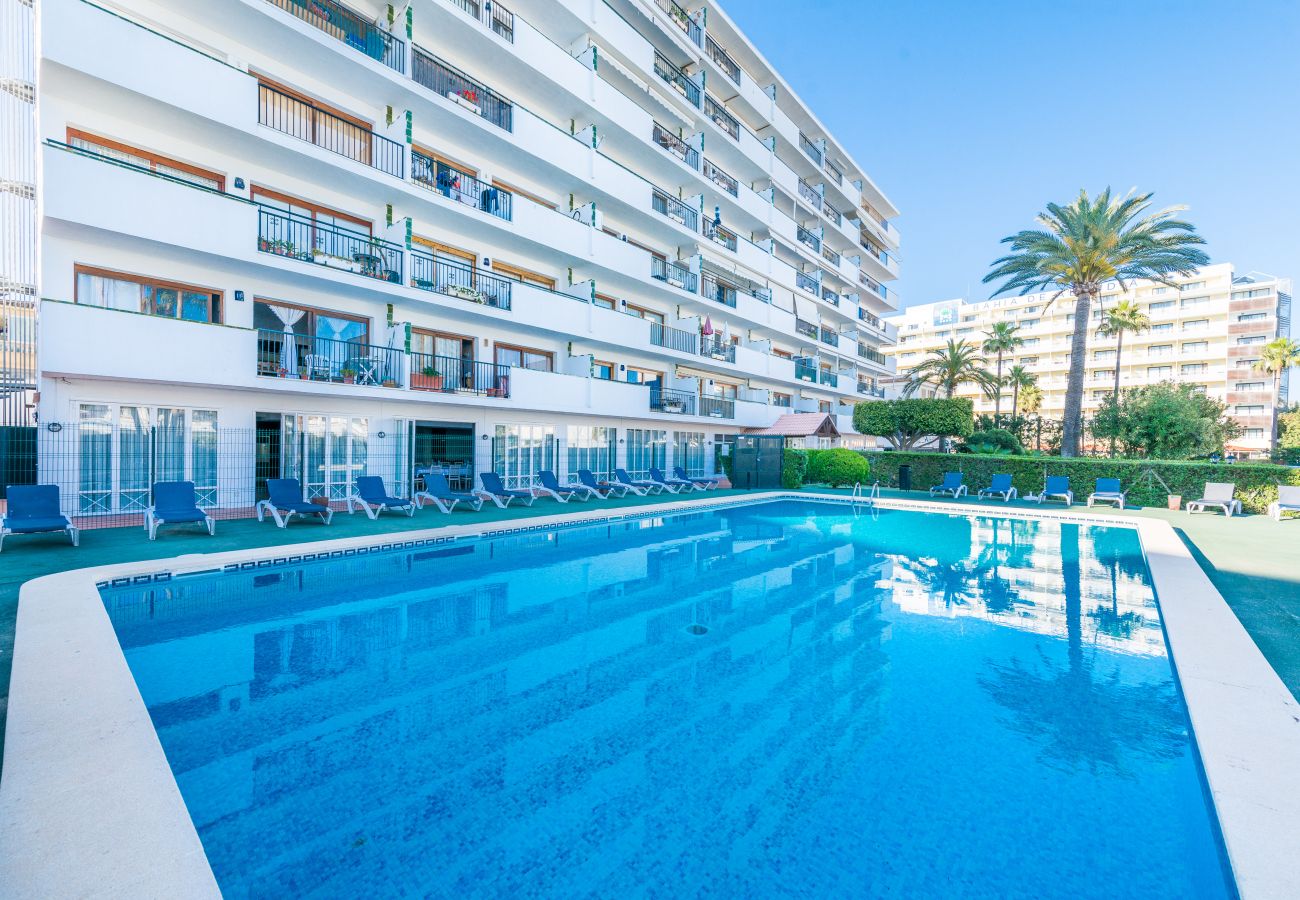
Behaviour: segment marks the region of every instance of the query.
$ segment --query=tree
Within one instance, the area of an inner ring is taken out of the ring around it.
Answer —
[[[862,434],[883,437],[897,450],[910,450],[923,440],[932,437],[966,437],[973,431],[973,404],[967,398],[905,398],[900,400],[860,402],[854,406],[853,421],[855,430]]]
[[[1021,295],[1036,291],[1056,290],[1048,305],[1067,292],[1074,296],[1074,321],[1065,405],[1062,456],[1075,456],[1079,453],[1086,353],[1091,308],[1106,281],[1116,280],[1125,291],[1130,280],[1145,279],[1170,284],[1173,275],[1189,275],[1210,259],[1197,245],[1205,243],[1191,224],[1173,217],[1182,207],[1171,207],[1149,215],[1151,194],[1129,194],[1122,198],[1113,198],[1109,187],[1093,199],[1084,191],[1069,205],[1048,204],[1046,211],[1037,217],[1042,228],[1021,231],[1002,240],[1012,251],[994,261],[983,283],[1005,280],[998,292],[1016,291]]]
[[[1118,401],[1120,390],[1120,371],[1123,337],[1126,332],[1137,334],[1150,326],[1149,318],[1139,305],[1132,300],[1124,299],[1105,312],[1098,333],[1100,337],[1115,337],[1117,340],[1113,397]],[[1110,456],[1114,457],[1116,449],[1114,436],[1111,437]]]
[[[1258,372],[1272,374],[1274,405],[1279,401],[1280,381],[1287,368],[1300,365],[1300,344],[1290,338],[1280,337],[1262,347],[1260,359],[1252,367]],[[1270,439],[1272,446],[1276,447],[1276,429]]]
[[[1021,391],[1037,385],[1037,376],[1020,365],[1014,365],[1008,372],[1006,382],[1013,390],[1013,409],[1012,416],[1014,420],[1019,414],[1019,404]],[[1041,403],[1041,393],[1039,398]]]
[[[986,332],[982,347],[984,354],[996,354],[996,379],[994,389],[994,398],[995,402],[994,419],[995,424],[999,421],[1002,390],[1004,383],[1002,373],[1004,355],[1011,352],[1024,343],[1023,339],[1018,336],[1018,326],[1010,322],[996,322]]]
[[[929,355],[909,371],[909,381],[903,392],[903,397],[910,397],[925,384],[932,384],[947,398],[952,398],[963,383],[974,383],[986,391],[991,391],[994,377],[987,369],[987,362],[976,346],[966,341],[955,341],[950,339],[945,347],[930,351]]]
[[[1020,397],[1021,409],[1027,414],[1035,414],[1040,411],[1043,399],[1043,393],[1041,388],[1037,385],[1035,377],[1034,382],[1020,389]]]
[[[1126,456],[1174,460],[1187,459],[1223,451],[1226,442],[1240,433],[1240,425],[1227,417],[1224,404],[1207,396],[1193,384],[1161,383],[1125,390],[1119,399],[1110,397],[1105,400],[1093,423],[1094,436],[1114,439],[1123,446]]]

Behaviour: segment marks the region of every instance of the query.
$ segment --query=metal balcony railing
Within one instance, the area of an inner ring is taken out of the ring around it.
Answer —
[[[811,359],[803,358],[795,358],[794,362],[795,376],[798,380],[811,382],[815,382],[817,377],[817,368],[815,364]]]
[[[332,0],[269,0],[272,4],[296,16],[342,42],[393,69],[401,71],[404,52],[404,42],[376,26],[365,17]]]
[[[738,120],[730,114],[720,102],[705,93],[703,110],[706,115],[710,117],[715,124],[724,131],[734,140],[739,141],[740,133]]]
[[[653,345],[695,355],[698,351],[699,336],[694,332],[663,325],[655,322],[650,322],[650,340]]]
[[[858,314],[858,318],[872,327],[880,331],[885,331],[885,325],[882,320],[872,313],[859,307]]]
[[[738,196],[738,183],[736,179],[721,169],[709,160],[705,158],[703,170],[704,175],[725,191],[733,196]]]
[[[803,133],[799,133],[799,145],[802,151],[808,156],[821,168],[823,160],[823,155],[820,149],[808,138]]]
[[[515,19],[513,12],[502,6],[495,0],[488,0],[489,10],[489,24],[493,32],[513,44]]]
[[[814,340],[818,338],[819,334],[819,329],[817,324],[807,322],[801,319],[796,318],[795,327],[796,333]]]
[[[704,236],[733,252],[737,251],[738,243],[736,234],[720,226],[714,225],[712,220],[705,220],[703,228]]]
[[[736,286],[721,280],[708,271],[702,274],[703,283],[702,296],[708,299],[730,307],[736,307],[738,290]]]
[[[702,39],[702,30],[699,24],[679,5],[671,0],[655,0],[657,6],[667,14],[671,21],[687,35],[693,43],[700,46]]]
[[[699,355],[720,361],[735,363],[735,345],[729,341],[725,341],[718,335],[704,336],[700,342]]]
[[[694,393],[678,390],[652,386],[649,399],[649,407],[651,411],[684,415],[695,415],[697,397]]]
[[[833,388],[838,387],[838,377],[835,373],[824,369],[819,371],[819,383]]]
[[[296,333],[290,334],[278,329],[258,329],[257,334],[257,374],[263,376],[375,386],[400,387],[402,375],[402,349]]]
[[[513,194],[452,167],[438,160],[412,150],[412,180],[420,186],[440,194],[459,203],[475,208],[508,221],[512,220],[513,206]]]
[[[837,210],[827,201],[823,198],[821,206],[822,213],[830,220],[838,226],[842,223],[842,214]]]
[[[802,226],[797,226],[796,236],[799,242],[810,248],[814,252],[819,252],[821,247],[821,239],[808,229]]]
[[[697,231],[699,227],[699,213],[681,201],[676,199],[657,189],[653,189],[652,196],[652,209],[692,231]]]
[[[843,182],[843,175],[839,168],[832,164],[829,159],[825,159],[823,168],[826,174],[833,180],[836,185],[841,185]]]
[[[838,267],[841,262],[841,255],[823,243],[821,250],[822,257],[833,265]]]
[[[719,44],[710,36],[706,35],[706,51],[710,59],[714,61],[733,82],[739,85],[741,81],[741,68]]]
[[[884,354],[872,348],[859,344],[857,350],[858,356],[871,361],[879,365],[883,366],[887,364],[887,359]]]
[[[826,302],[834,306],[839,306],[840,302],[840,295],[828,288],[822,288],[822,299]]]
[[[839,343],[839,334],[833,329],[824,327],[820,327],[819,338],[821,342],[833,347],[838,347]]]
[[[258,119],[259,123],[399,178],[404,178],[403,151],[402,145],[348,120],[320,109],[301,99],[259,83],[259,98]]]
[[[815,279],[803,272],[795,272],[795,279],[796,287],[802,290],[818,295],[820,291],[819,283]]]
[[[440,96],[446,97],[474,112],[493,124],[507,131],[513,131],[513,105],[495,92],[419,47],[414,47],[412,58],[412,79]]]
[[[730,419],[735,417],[735,401],[732,399],[705,395],[700,397],[699,403],[701,416]]]
[[[653,69],[656,75],[675,89],[692,105],[699,108],[701,100],[701,89],[698,83],[689,77],[681,70],[660,54],[656,52],[653,62]]]
[[[797,189],[800,196],[811,205],[814,210],[819,209],[822,203],[822,197],[816,190],[804,180],[801,177],[797,182]]]
[[[260,207],[259,212],[258,251],[351,272],[368,277],[400,284],[402,280],[403,255],[401,246],[368,234],[321,222],[313,218],[268,207]]]
[[[691,293],[696,293],[698,286],[698,276],[685,267],[673,263],[669,263],[657,257],[651,257],[651,277],[668,283]]]
[[[652,132],[652,138],[655,143],[672,154],[693,169],[699,170],[700,165],[700,155],[698,150],[690,146],[683,140],[656,122],[654,122]]]
[[[510,396],[510,367],[500,364],[412,352],[411,357],[410,386],[412,390],[478,395],[504,398]]]
[[[417,289],[424,290],[504,310],[511,309],[512,288],[515,282],[463,264],[449,261],[423,252],[411,250],[411,286]]]

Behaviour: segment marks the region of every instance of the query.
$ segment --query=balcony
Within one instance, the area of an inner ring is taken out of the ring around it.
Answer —
[[[703,32],[699,24],[679,5],[671,0],[655,0],[657,6],[666,13],[671,21],[697,46],[701,45]]]
[[[821,239],[810,230],[802,226],[797,226],[796,235],[798,241],[816,253],[820,252],[821,246]]]
[[[859,357],[866,359],[881,366],[887,366],[887,357],[875,349],[859,344],[857,350]]]
[[[820,287],[818,281],[805,273],[796,271],[795,276],[795,283],[797,287],[816,296],[820,294]]]
[[[651,257],[651,277],[657,280],[663,281],[690,293],[696,293],[698,288],[698,277],[695,273],[684,267],[656,257]]]
[[[700,156],[699,151],[685,143],[680,137],[672,133],[655,121],[652,131],[652,141],[673,155],[692,169],[698,170],[700,166]]]
[[[661,79],[672,87],[689,103],[696,108],[700,108],[701,98],[701,89],[699,85],[673,64],[660,54],[656,53],[653,62],[653,70]]]
[[[820,370],[818,379],[819,383],[832,388],[838,388],[838,375],[831,371],[826,369]]]
[[[809,139],[801,132],[799,135],[799,144],[800,148],[808,157],[814,161],[820,170],[823,162],[823,155],[820,149]]]
[[[859,272],[859,283],[880,297],[884,298],[887,292],[883,285],[864,273]]]
[[[399,245],[359,232],[319,222],[313,218],[262,206],[259,210],[258,251],[351,272],[359,275],[398,284],[402,283],[403,249]]]
[[[795,379],[808,382],[816,382],[818,369],[812,359],[805,358],[794,358]]]
[[[740,140],[739,122],[728,112],[722,104],[705,93],[703,111],[716,125],[736,141]]]
[[[702,273],[703,285],[702,295],[707,299],[713,300],[723,305],[735,308],[737,303],[738,288],[710,272]]]
[[[823,243],[821,250],[821,254],[824,259],[833,265],[838,267],[841,262],[841,255]]]
[[[505,398],[510,396],[510,367],[500,364],[420,353],[411,353],[410,386],[411,390]]]
[[[820,328],[818,337],[821,342],[833,347],[839,347],[839,334],[834,330],[824,326]]]
[[[828,288],[822,288],[822,297],[823,301],[837,307],[840,305],[840,295]]]
[[[736,234],[718,225],[714,225],[712,221],[706,221],[703,230],[704,236],[713,242],[720,245],[733,252],[738,249],[738,240]]]
[[[412,150],[412,179],[415,184],[455,201],[508,221],[512,220],[513,206],[513,195],[509,192],[480,180],[433,158]]]
[[[332,0],[270,0],[272,4],[290,13],[353,48],[397,71],[402,71],[402,61],[404,54],[404,42],[373,24],[365,17]]]
[[[703,171],[704,176],[713,182],[723,190],[733,196],[738,196],[738,183],[736,179],[719,168],[709,160],[705,159]]]
[[[404,178],[403,149],[401,144],[376,134],[360,125],[320,109],[303,100],[259,83],[258,120],[261,124],[399,178]]]
[[[884,389],[876,386],[869,383],[861,381],[857,383],[857,389],[858,393],[875,398],[884,398],[885,394]]]
[[[411,250],[411,287],[507,311],[511,310],[512,281],[459,263],[449,261],[420,251]]]
[[[699,336],[694,332],[663,325],[656,322],[650,322],[650,341],[653,345],[693,355],[698,353]]]
[[[820,194],[801,177],[797,182],[797,189],[800,197],[803,199],[815,210],[820,208],[823,202]]]
[[[823,214],[837,226],[841,225],[842,221],[842,216],[840,212],[833,207],[830,203],[823,199],[820,207]]]
[[[649,399],[649,410],[656,412],[684,415],[695,415],[697,404],[697,396],[692,392],[671,389],[657,388],[652,386]]]
[[[484,5],[488,8],[489,18],[487,24],[493,32],[508,42],[514,43],[514,14],[494,0],[490,0]],[[477,21],[483,22],[483,8],[477,0],[450,0],[453,4],[463,9],[466,13]]]
[[[795,330],[797,334],[815,340],[819,338],[819,329],[818,325],[796,318],[795,325]]]
[[[301,334],[290,334],[281,330],[259,329],[256,334],[257,348],[257,374],[261,376],[318,382],[365,385],[398,388],[402,386],[402,351],[395,348]]]
[[[490,89],[418,47],[414,47],[412,58],[412,79],[436,94],[446,98],[508,132],[513,130],[513,105]]]
[[[735,418],[735,401],[731,399],[706,395],[699,398],[699,416],[730,419]]]
[[[657,189],[653,189],[652,196],[652,209],[693,232],[697,232],[699,228],[699,212],[682,202]]]
[[[741,68],[720,45],[716,43],[711,36],[706,36],[706,43],[705,47],[708,57],[737,85],[741,84]]]
[[[735,363],[735,345],[727,341],[723,341],[721,337],[716,335],[710,335],[703,338],[700,346],[699,355],[718,361]]]
[[[831,163],[829,159],[825,159],[823,169],[825,172],[837,186],[843,184],[843,177],[841,172],[835,165]]]

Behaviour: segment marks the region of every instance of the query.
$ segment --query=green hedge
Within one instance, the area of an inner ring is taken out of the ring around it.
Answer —
[[[808,463],[808,456],[807,451],[786,448],[783,452],[781,479],[782,487],[787,490],[796,490],[802,486]]]
[[[1169,493],[1182,495],[1184,503],[1201,497],[1206,482],[1233,482],[1237,487],[1236,495],[1248,512],[1264,513],[1277,496],[1278,484],[1300,485],[1300,470],[1269,464],[1241,463],[1226,464],[1201,461],[1157,461],[1080,457],[1074,458],[911,452],[877,452],[869,454],[873,471],[882,484],[897,486],[899,465],[910,464],[913,490],[926,490],[940,483],[946,471],[959,471],[965,474],[965,483],[972,495],[989,484],[994,473],[1010,473],[1020,494],[1040,492],[1046,475],[1068,476],[1077,499],[1085,500],[1099,477],[1117,477],[1128,491],[1129,503],[1141,506],[1165,506]]]
[[[867,483],[870,472],[869,463],[862,453],[848,448],[832,448],[804,450],[808,459],[806,472],[803,477],[803,484],[827,484],[833,487],[851,485],[857,482]]]

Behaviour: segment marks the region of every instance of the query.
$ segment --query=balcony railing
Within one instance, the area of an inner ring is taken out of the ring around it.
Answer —
[[[453,101],[507,131],[513,131],[513,105],[495,92],[420,48],[414,47],[412,59],[412,79],[437,94]]]
[[[826,174],[833,180],[836,185],[841,185],[843,182],[843,177],[841,172],[838,167],[831,163],[829,159],[825,159],[823,168]]]
[[[655,143],[669,152],[693,169],[699,170],[700,165],[700,156],[698,150],[690,146],[678,136],[673,134],[657,122],[653,124],[652,136]]]
[[[736,286],[721,280],[711,273],[707,272],[702,274],[703,284],[702,297],[730,307],[736,307],[738,291]]]
[[[652,195],[652,209],[692,231],[697,231],[699,227],[699,212],[678,200],[657,189],[654,189]]]
[[[471,176],[440,161],[412,150],[412,179],[418,185],[460,203],[488,213],[508,221],[512,220],[513,195],[509,192]]]
[[[810,248],[814,252],[819,252],[821,247],[821,239],[808,229],[802,226],[797,226],[796,236],[799,242]]]
[[[733,140],[739,141],[740,133],[738,120],[731,115],[720,102],[705,93],[703,110],[713,121],[716,125],[731,136]]]
[[[699,355],[720,361],[735,363],[735,345],[728,341],[724,341],[719,335],[710,335],[702,338],[700,346]]]
[[[858,318],[866,323],[870,326],[879,331],[885,331],[885,326],[882,320],[872,313],[859,307],[858,314]]]
[[[399,245],[359,232],[319,222],[313,218],[262,206],[259,210],[258,251],[352,272],[364,276],[395,283],[402,283],[403,253]]]
[[[795,272],[795,281],[796,287],[813,294],[818,295],[820,291],[819,283],[815,279],[803,272]]]
[[[649,407],[651,411],[684,415],[695,415],[697,396],[693,393],[680,390],[661,388],[652,386],[649,401]]]
[[[411,365],[410,386],[412,390],[478,395],[504,398],[510,396],[510,367],[494,363],[420,353],[411,353]]]
[[[697,354],[699,336],[694,332],[675,328],[655,322],[650,322],[650,340],[653,345],[694,355]]]
[[[823,155],[820,149],[809,139],[803,133],[799,133],[799,145],[802,151],[813,160],[821,167],[823,160]]]
[[[799,195],[812,206],[814,210],[820,208],[822,203],[822,197],[814,188],[801,178],[797,182],[797,187]]]
[[[477,268],[453,262],[418,251],[411,250],[411,286],[417,289],[424,290],[504,310],[510,310],[513,281],[481,271]]]
[[[698,275],[686,268],[676,264],[667,262],[657,257],[651,257],[651,277],[668,283],[691,293],[696,293],[698,286]]]
[[[403,350],[395,348],[301,334],[289,334],[279,329],[259,329],[257,333],[257,375],[326,382],[393,387],[401,387]]]
[[[709,239],[733,252],[737,251],[738,243],[736,234],[718,225],[714,225],[712,220],[706,220],[704,224],[703,233]]]
[[[259,83],[259,123],[399,178],[404,178],[403,149],[401,144],[376,134],[362,126],[320,109],[303,100]]]
[[[705,395],[700,397],[699,402],[701,416],[730,419],[735,417],[735,401],[732,399]]]
[[[702,30],[699,24],[679,5],[671,0],[656,0],[656,5],[667,14],[671,21],[687,35],[690,40],[698,46],[702,40]]]
[[[877,281],[864,273],[859,272],[859,280],[862,285],[866,287],[879,296],[883,297],[887,294],[885,288]]]
[[[794,363],[795,375],[796,379],[809,382],[815,382],[817,378],[817,368],[815,364],[812,360],[805,358],[795,358]]]
[[[773,407],[784,408],[792,408],[792,396],[785,394],[773,393],[770,402]]]
[[[704,175],[732,196],[738,196],[738,183],[736,179],[722,170],[709,160],[705,158],[703,171]]]
[[[502,38],[512,43],[514,38],[514,14],[495,0],[489,0],[489,23],[492,30]]]
[[[841,255],[823,243],[821,250],[822,257],[833,265],[839,267],[841,260]]]
[[[795,327],[796,333],[814,340],[818,338],[819,334],[819,329],[817,324],[807,322],[801,319],[796,318]]]
[[[831,371],[823,369],[819,371],[819,382],[830,387],[838,387],[838,375]]]
[[[819,338],[821,342],[833,347],[838,347],[839,343],[839,334],[833,329],[824,327],[820,327]]]
[[[888,364],[885,355],[874,349],[861,344],[857,347],[858,356],[871,361],[882,366]]]
[[[889,253],[871,242],[865,239],[860,241],[863,248],[867,250],[869,254],[887,265],[889,262]]]
[[[827,201],[823,198],[821,209],[824,215],[838,226],[842,223],[842,214],[837,210]]]
[[[692,105],[699,108],[701,99],[701,87],[681,70],[660,54],[656,53],[653,62],[654,73],[671,86],[679,93]]]
[[[840,302],[840,295],[828,288],[822,288],[822,299],[826,302],[834,306],[839,306]]]
[[[272,4],[294,15],[333,37],[393,69],[401,71],[404,45],[403,41],[376,26],[365,17],[332,0],[270,0]]]
[[[741,81],[741,68],[719,44],[710,36],[706,36],[706,51],[710,59],[714,61],[733,82],[739,85]]]

